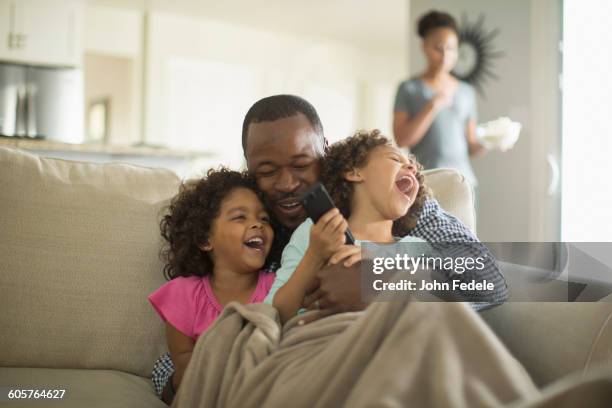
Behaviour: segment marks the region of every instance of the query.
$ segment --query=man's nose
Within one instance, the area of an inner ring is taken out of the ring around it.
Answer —
[[[282,169],[276,181],[275,186],[276,190],[287,193],[295,191],[300,185],[300,181],[295,177],[289,169]]]

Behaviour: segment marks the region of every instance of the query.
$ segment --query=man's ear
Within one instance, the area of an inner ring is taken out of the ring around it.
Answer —
[[[200,245],[199,244],[199,249],[205,252],[209,252],[212,251],[213,248],[209,241],[206,241],[206,242]]]
[[[346,180],[353,182],[361,182],[363,181],[363,177],[359,171],[358,169],[353,169],[350,171],[345,173],[344,176]]]
[[[328,139],[324,136],[323,135],[324,151],[325,156],[329,151],[329,143]]]

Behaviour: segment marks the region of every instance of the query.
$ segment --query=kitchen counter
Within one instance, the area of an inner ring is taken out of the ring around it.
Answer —
[[[210,153],[171,149],[144,145],[140,146],[119,146],[96,144],[71,144],[45,140],[5,137],[0,137],[0,146],[13,147],[27,150],[53,152],[69,152],[89,154],[99,154],[117,156],[135,156],[158,157],[186,159],[190,159],[212,157]]]
[[[151,146],[119,146],[96,144],[70,144],[47,140],[5,137],[0,137],[0,147],[9,147],[23,149],[44,157],[50,157],[69,160],[85,161],[93,163],[102,163],[119,162],[148,167],[166,168],[171,170],[184,179],[194,177],[201,177],[208,168],[220,166],[224,160],[220,156],[210,152],[203,152],[173,149]]]

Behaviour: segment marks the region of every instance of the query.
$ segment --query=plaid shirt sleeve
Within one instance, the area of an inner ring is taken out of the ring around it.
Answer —
[[[470,303],[473,308],[478,311],[503,303],[508,298],[508,290],[506,282],[493,255],[464,224],[455,217],[443,210],[435,199],[428,199],[423,207],[415,228],[410,231],[410,235],[422,238],[427,241],[444,257],[484,257],[484,268],[480,270],[471,269],[462,274],[455,273],[451,270],[445,270],[439,271],[448,279],[458,279],[464,282],[485,280],[494,284],[494,290],[486,293],[477,291],[467,291],[460,293],[461,297]]]
[[[175,368],[169,353],[165,353],[156,360],[152,373],[152,380],[153,386],[157,395],[161,397],[164,388],[175,370]]]

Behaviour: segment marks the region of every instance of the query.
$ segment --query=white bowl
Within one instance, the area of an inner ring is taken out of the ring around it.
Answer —
[[[507,117],[501,117],[497,119],[477,126],[477,137],[480,143],[489,149],[496,149],[505,151],[513,147],[519,137],[521,128],[521,124],[517,122],[514,122]]]

